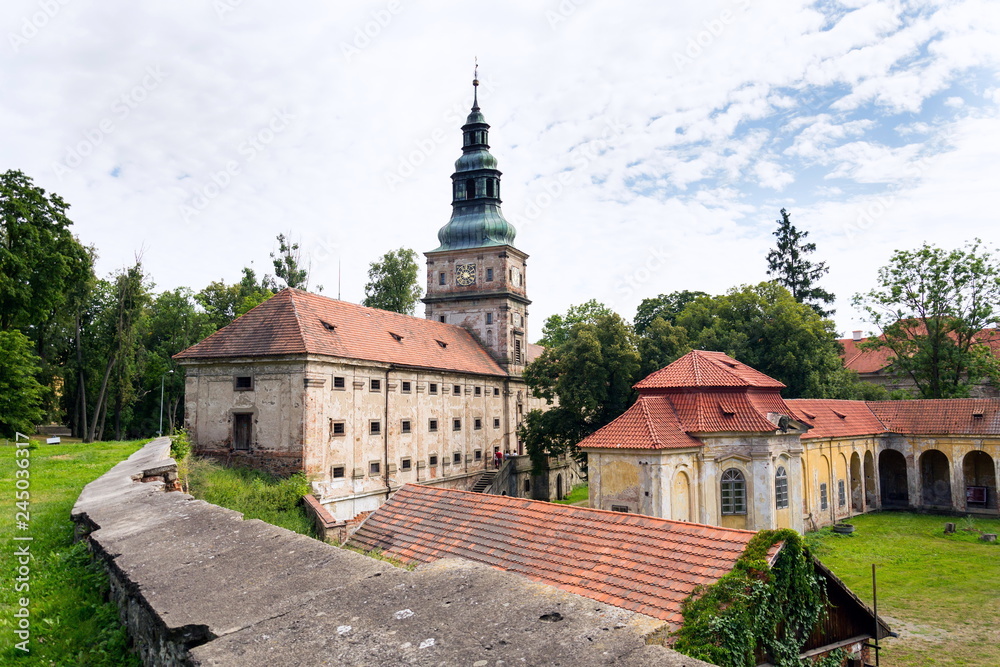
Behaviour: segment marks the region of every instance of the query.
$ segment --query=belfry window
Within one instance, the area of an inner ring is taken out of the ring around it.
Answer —
[[[476,185],[474,179],[466,179],[466,198],[471,199],[475,198],[476,194]]]
[[[486,179],[486,197],[495,197],[494,190],[494,179]]]
[[[744,475],[739,470],[730,468],[723,473],[721,481],[721,514],[726,515],[741,515],[746,514],[746,487]]]

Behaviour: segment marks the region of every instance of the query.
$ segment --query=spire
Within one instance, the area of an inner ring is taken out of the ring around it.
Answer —
[[[500,172],[497,168],[496,158],[489,152],[488,135],[489,126],[486,122],[478,104],[478,65],[477,61],[473,80],[474,100],[470,114],[462,127],[463,137],[462,156],[455,162],[455,171],[452,175],[453,187],[453,211],[450,221],[437,233],[441,244],[436,250],[440,251],[463,248],[512,245],[516,233],[514,227],[504,218],[500,208]]]

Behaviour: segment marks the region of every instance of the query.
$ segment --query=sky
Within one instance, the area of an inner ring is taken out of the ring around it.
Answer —
[[[0,45],[0,170],[18,169],[68,202],[76,236],[99,251],[97,271],[104,276],[141,258],[158,291],[238,280],[244,265],[269,274],[279,232],[299,242],[311,271],[310,290],[361,302],[369,264],[391,248],[431,251],[450,214],[450,176],[461,151],[461,126],[471,104],[474,63],[479,61],[479,98],[501,171],[504,215],[518,228],[516,246],[528,254],[529,336],[536,340],[547,317],[594,297],[631,320],[641,299],[684,289],[715,293],[768,279],[766,257],[782,207],[818,248],[811,258],[830,267],[820,285],[837,295],[835,322],[841,335],[873,328],[851,304],[851,295],[871,289],[895,250],[931,244],[952,249],[978,237],[989,245],[998,242],[1000,163],[1000,3],[990,1],[918,2],[809,2],[748,0],[614,3],[596,0],[301,2],[280,5],[253,0],[178,0],[167,3],[67,0],[6,0],[0,16],[4,44]]]

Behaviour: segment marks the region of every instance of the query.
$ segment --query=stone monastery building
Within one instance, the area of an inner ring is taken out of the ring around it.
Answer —
[[[821,399],[781,399],[783,384],[719,352],[694,351],[637,383],[638,399],[625,413],[581,442],[578,446],[588,454],[591,507],[734,528],[813,530],[877,508],[913,508],[997,515],[998,461],[1000,457],[1000,401],[993,399],[950,399],[871,402]]]
[[[438,234],[439,246],[427,254],[426,319],[369,308],[289,288],[175,357],[186,369],[185,419],[197,453],[231,460],[244,459],[258,467],[281,473],[306,471],[325,506],[340,522],[375,508],[404,483],[421,483],[461,489],[472,488],[501,451],[506,456],[523,454],[515,433],[524,413],[544,406],[544,401],[530,396],[522,377],[523,368],[542,348],[528,344],[527,254],[514,247],[515,230],[500,211],[500,171],[489,149],[487,124],[476,100],[463,128],[463,148],[452,178],[453,214]],[[519,480],[510,490],[531,497],[559,496],[575,482],[574,470],[564,464],[547,478]]]

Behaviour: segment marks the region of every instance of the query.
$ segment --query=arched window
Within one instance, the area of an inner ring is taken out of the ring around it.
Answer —
[[[721,510],[723,515],[746,515],[746,487],[744,475],[739,470],[730,468],[723,473],[721,481]]]
[[[775,497],[776,509],[783,509],[788,508],[789,504],[788,497],[788,484],[787,473],[784,467],[778,466],[775,477]]]

